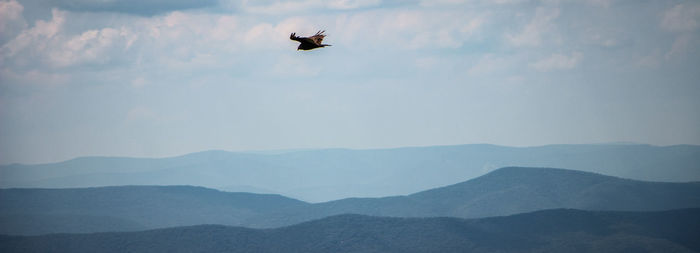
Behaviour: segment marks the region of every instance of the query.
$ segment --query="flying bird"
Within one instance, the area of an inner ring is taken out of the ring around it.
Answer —
[[[300,44],[297,49],[298,50],[309,50],[313,49],[328,46],[332,46],[327,44],[322,44],[322,41],[326,35],[324,34],[325,30],[321,30],[323,31],[318,31],[315,35],[308,37],[302,37],[296,36],[296,33],[292,33],[290,36],[290,39],[293,40],[300,42]]]

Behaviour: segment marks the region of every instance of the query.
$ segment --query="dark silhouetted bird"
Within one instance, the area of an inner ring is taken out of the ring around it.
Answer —
[[[315,35],[308,37],[297,37],[295,32],[290,35],[290,39],[293,40],[300,42],[300,44],[297,49],[298,50],[309,50],[313,49],[328,46],[332,46],[327,44],[322,44],[322,41],[326,35],[322,34],[326,31],[320,31],[315,34]]]

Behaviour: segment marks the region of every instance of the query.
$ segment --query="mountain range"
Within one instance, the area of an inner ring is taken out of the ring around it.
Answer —
[[[341,149],[302,150],[283,152],[242,152],[208,151],[167,158],[84,157],[57,163],[30,165],[15,164],[0,166],[0,188],[68,188],[131,185],[195,185],[227,191],[280,194],[310,202],[322,202],[351,197],[378,197],[410,194],[424,190],[462,182],[482,175],[498,168],[510,166],[563,168],[600,173],[625,178],[650,181],[681,182],[700,181],[700,146],[680,145],[663,147],[637,144],[555,145],[536,147],[509,147],[480,144],[468,145],[356,150]]]
[[[557,209],[509,216],[466,220],[457,218],[397,218],[354,215],[340,215],[275,229],[254,229],[216,225],[203,225],[134,232],[78,234],[56,234],[37,236],[0,236],[0,252],[262,252],[306,252],[400,252],[404,253],[433,252],[662,252],[696,252],[700,250],[700,209],[688,209],[654,212],[622,212]]]
[[[341,214],[359,214],[377,216],[410,217],[448,217],[471,218],[508,215],[547,209],[568,208],[588,210],[650,211],[700,207],[700,182],[680,183],[638,181],[579,171],[544,168],[508,167],[496,170],[477,178],[460,183],[403,196],[376,198],[350,198],[320,203],[310,203],[272,194],[234,193],[192,186],[131,186],[61,189],[0,189],[0,234],[35,235],[44,233],[127,231],[205,224],[216,224],[257,228],[273,228]]]

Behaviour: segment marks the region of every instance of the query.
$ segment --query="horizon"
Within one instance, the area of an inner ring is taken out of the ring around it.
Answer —
[[[305,148],[274,149],[262,150],[237,150],[209,149],[185,153],[161,156],[134,156],[114,155],[98,154],[73,157],[62,160],[33,163],[14,162],[10,163],[0,164],[0,166],[23,165],[29,165],[27,166],[38,165],[60,163],[83,158],[123,158],[146,159],[164,159],[181,157],[200,153],[211,152],[220,152],[245,154],[266,155],[276,155],[289,153],[315,151],[332,150],[366,151],[379,150],[407,149],[414,148],[449,147],[483,145],[508,148],[538,148],[552,146],[574,146],[597,145],[621,145],[619,146],[632,145],[658,147],[691,146],[700,146],[695,144],[683,144],[657,145],[644,143],[626,142],[606,142],[602,143],[574,143],[566,144],[560,143],[529,146],[514,146],[484,143],[449,144],[439,145],[413,146],[377,147],[359,148],[335,147]]]

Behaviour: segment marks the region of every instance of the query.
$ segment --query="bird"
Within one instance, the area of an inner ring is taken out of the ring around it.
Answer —
[[[300,42],[300,44],[297,49],[298,50],[311,50],[316,48],[320,48],[328,46],[332,46],[327,44],[322,44],[322,41],[326,35],[324,34],[325,30],[320,30],[322,31],[318,31],[315,35],[308,37],[302,37],[296,36],[296,33],[291,33],[290,38],[292,40]]]

